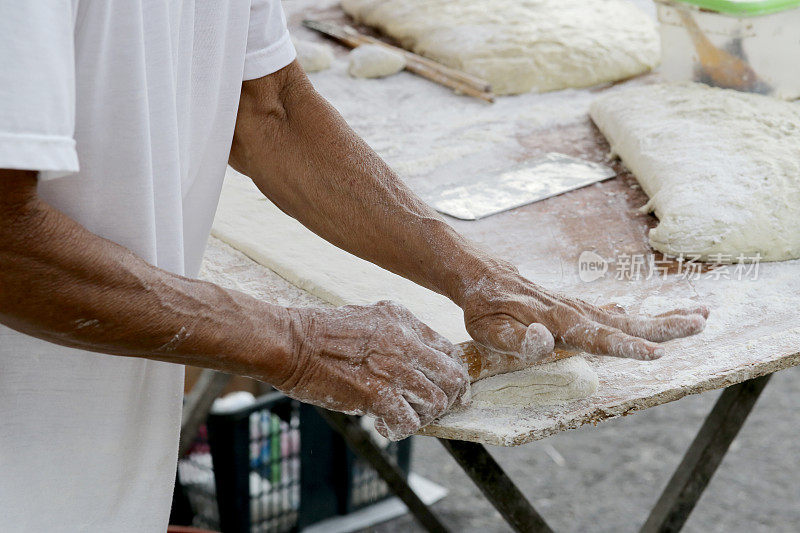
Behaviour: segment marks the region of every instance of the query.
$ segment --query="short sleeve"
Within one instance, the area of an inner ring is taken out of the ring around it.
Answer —
[[[0,2],[0,168],[45,171],[45,176],[53,177],[78,171],[78,159],[74,137],[75,107],[74,13],[72,0],[49,0],[41,1]]]
[[[272,73],[286,66],[293,61],[296,55],[286,24],[286,19],[281,5],[280,0],[252,0],[251,7],[243,80],[249,80],[259,78]]]

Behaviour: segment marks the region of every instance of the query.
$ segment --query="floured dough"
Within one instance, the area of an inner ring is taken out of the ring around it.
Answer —
[[[760,255],[761,260],[776,261],[800,257],[800,106],[765,96],[707,87],[701,84],[668,84],[629,88],[611,93],[596,100],[591,107],[591,117],[609,141],[612,149],[633,173],[650,199],[643,210],[654,212],[661,223],[649,232],[651,245],[664,254],[694,256],[706,261],[727,263]]]
[[[214,236],[234,247],[295,285],[334,305],[358,304],[363,305],[386,299],[400,302],[420,319],[453,342],[462,342],[470,338],[464,325],[461,310],[447,298],[348,253],[327,242],[281,211],[262,195],[250,179],[228,168],[212,230]]]
[[[598,376],[583,357],[576,356],[543,365],[535,366],[515,372],[493,376],[476,382],[472,386],[472,401],[483,405],[517,407],[528,407],[534,405],[545,405],[586,398],[595,393],[598,386]]]
[[[295,285],[334,305],[357,304],[362,305],[385,299],[393,300],[407,307],[414,315],[454,343],[470,340],[465,327],[462,310],[447,298],[352,255],[327,242],[281,211],[262,195],[250,179],[228,168],[212,232],[214,236],[234,247]],[[586,395],[587,388],[575,388],[577,384],[592,379],[587,373],[594,373],[581,356],[574,356],[566,360],[542,365],[505,376],[545,376],[546,385],[530,384],[532,401],[574,398],[582,394]],[[504,376],[495,376],[476,382],[475,387],[484,388]],[[584,378],[576,382],[573,378],[581,372]],[[542,385],[551,392],[545,394],[541,393]],[[525,391],[518,387],[521,396]]]
[[[373,78],[389,76],[402,70],[406,65],[405,57],[399,53],[379,45],[369,44],[365,44],[357,47],[349,53],[349,74],[354,77],[363,78]]]
[[[297,60],[306,72],[312,73],[327,69],[331,66],[334,58],[332,48],[326,44],[294,39],[293,43],[297,53]]]
[[[343,9],[358,21],[371,25],[400,41],[404,48],[490,81],[495,94],[513,94],[531,91],[547,91],[573,87],[584,87],[634,76],[649,70],[659,62],[659,40],[654,20],[625,0],[342,0]]]

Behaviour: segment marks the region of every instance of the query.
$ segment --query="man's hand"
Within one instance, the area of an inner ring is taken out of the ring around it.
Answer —
[[[558,344],[595,354],[646,360],[657,359],[665,353],[657,343],[698,333],[703,330],[709,312],[705,306],[674,310],[655,317],[627,315],[621,307],[614,305],[599,307],[540,287],[519,275],[515,268],[507,264],[499,264],[466,289],[461,303],[468,332],[483,347],[506,354],[516,354],[527,361],[536,362],[546,357]]]
[[[384,436],[392,440],[405,438],[441,415],[458,401],[463,399],[469,388],[469,379],[462,365],[451,356],[453,345],[417,319],[406,309],[392,302],[380,302],[369,306],[348,306],[332,309],[301,308],[291,309],[293,337],[296,342],[294,365],[277,387],[289,396],[330,409],[355,414],[368,414],[376,418],[375,428]]]

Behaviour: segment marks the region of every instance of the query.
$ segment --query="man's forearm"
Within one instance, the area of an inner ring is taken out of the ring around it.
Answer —
[[[272,76],[244,83],[230,163],[238,170],[251,177],[259,188],[281,209],[327,240],[348,251],[453,299],[458,303],[471,280],[476,279],[493,261],[456,232],[429,207],[412,193],[387,165],[350,129],[342,118],[312,87],[300,68],[293,64]]]
[[[35,196],[35,174],[0,170],[3,186],[0,201],[0,322],[21,332],[66,346],[118,355],[142,357],[252,375],[259,368],[259,379],[279,382],[291,369],[291,328],[286,310],[212,284],[170,274],[145,262],[123,247],[96,236]],[[20,183],[17,187],[9,186],[11,181]]]

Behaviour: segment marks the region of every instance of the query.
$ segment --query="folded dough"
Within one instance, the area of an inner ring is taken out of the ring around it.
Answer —
[[[527,407],[535,405],[547,405],[586,398],[595,393],[598,387],[598,375],[582,356],[574,356],[565,359],[510,373],[497,375],[480,380],[472,384],[472,402],[488,406]]]

